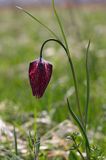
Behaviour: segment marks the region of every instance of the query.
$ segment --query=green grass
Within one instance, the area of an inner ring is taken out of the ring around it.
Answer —
[[[39,53],[41,45],[45,40],[52,37],[44,28],[37,23],[32,20],[28,16],[18,11],[3,10],[5,11],[0,11],[0,104],[6,101],[6,105],[4,109],[0,107],[0,116],[6,121],[20,125],[22,124],[22,120],[16,118],[23,114],[33,112],[36,118],[40,111],[47,110],[52,116],[52,120],[57,123],[61,122],[68,117],[68,111],[66,105],[65,99],[67,91],[73,86],[73,82],[72,75],[63,50],[57,44],[53,43],[54,44],[49,43],[45,49],[44,58],[49,61],[53,63],[54,69],[51,81],[42,99],[38,100],[34,97],[32,95],[28,77],[28,71],[29,63],[35,59],[39,58]],[[106,56],[105,51],[106,53],[106,16],[105,11],[97,10],[95,12],[91,10],[81,10],[79,9],[70,11],[64,9],[60,15],[66,32],[76,72],[80,97],[80,103],[82,107],[82,110],[84,110],[83,106],[85,105],[86,86],[85,65],[85,46],[87,46],[88,40],[91,39],[91,46],[89,54],[90,83],[90,94],[89,117],[89,129],[100,132],[104,135],[106,134],[106,125],[105,127],[106,119],[105,120],[106,110],[106,66],[105,61]],[[60,35],[60,31],[58,29],[58,24],[57,26],[51,10],[41,9],[39,14],[39,10],[36,9],[31,11],[30,12],[49,26],[55,31],[56,29],[56,34]],[[103,143],[106,139],[101,137],[101,141],[95,138],[96,143],[101,146],[106,155],[106,144]],[[75,112],[76,110],[76,105],[75,96],[74,92],[69,98],[72,107]],[[72,17],[74,20],[73,22]]]

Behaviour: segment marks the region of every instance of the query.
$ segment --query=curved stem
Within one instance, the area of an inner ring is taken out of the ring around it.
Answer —
[[[40,52],[40,60],[42,57],[43,49],[46,43],[50,41],[54,41],[60,44],[64,49],[67,55],[67,50],[65,46],[64,46],[62,42],[56,39],[49,39],[47,40],[42,44]]]
[[[82,122],[82,125],[84,125],[81,111],[80,106],[78,92],[77,83],[75,73],[73,64],[70,56],[69,52],[62,42],[56,39],[49,39],[45,41],[42,45],[40,52],[40,59],[41,61],[43,49],[46,43],[50,41],[54,41],[60,44],[64,49],[67,55],[68,59],[71,69],[73,77],[75,89],[76,98],[78,110],[81,122]]]
[[[78,93],[76,80],[74,68],[71,58],[68,51],[67,50],[67,49],[62,42],[56,39],[49,39],[47,40],[42,44],[40,52],[40,61],[42,58],[43,49],[47,42],[48,44],[49,41],[53,41],[56,42],[62,46],[66,53],[71,67],[73,77],[74,81],[76,97],[78,109],[80,116],[80,120],[79,120],[72,110],[70,109],[68,99],[67,100],[68,105],[70,112],[74,119],[77,123],[81,131],[84,138],[85,138],[87,149],[87,153],[88,157],[89,157],[89,153],[90,149],[89,143],[86,133],[84,129],[84,125],[81,112],[80,108],[79,101]],[[81,122],[79,121],[81,120]],[[89,159],[91,158],[87,158]]]

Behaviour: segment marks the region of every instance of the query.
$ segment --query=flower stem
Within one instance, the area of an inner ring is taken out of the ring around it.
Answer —
[[[63,47],[67,55],[68,56],[68,53],[67,53],[67,48],[65,47],[64,44],[60,41],[56,39],[49,39],[47,40],[42,44],[42,46],[41,46],[41,50],[40,50],[40,60],[42,57],[43,50],[46,43],[48,43],[49,41],[54,41],[58,43]],[[85,137],[87,144],[89,146],[89,143],[85,132],[82,123],[80,122],[80,120],[76,120],[76,116],[73,116],[73,118],[75,118],[75,119],[79,127],[80,127],[81,130],[82,130],[82,133],[83,133],[84,137]],[[69,57],[68,57],[68,60],[70,60]],[[71,62],[70,63],[71,63]],[[68,101],[67,101],[68,102]],[[68,104],[69,104],[69,103]],[[78,119],[78,118],[77,119]]]
[[[80,106],[78,92],[76,78],[73,64],[71,58],[67,49],[62,42],[56,39],[49,39],[45,41],[42,45],[40,52],[40,58],[41,60],[42,56],[43,49],[46,43],[50,41],[54,41],[60,44],[64,49],[67,55],[68,59],[71,69],[74,81],[75,91],[76,91],[75,94],[76,92],[76,97],[78,109],[80,117],[80,119],[83,125],[84,125],[81,111]]]
[[[40,60],[42,57],[43,49],[46,43],[48,43],[50,41],[54,41],[60,44],[64,49],[67,55],[67,50],[63,43],[60,41],[56,39],[51,39],[53,38],[47,40],[42,44],[40,52]]]
[[[74,82],[75,90],[76,97],[77,105],[78,110],[80,118],[81,121],[83,126],[84,126],[84,124],[82,114],[80,107],[79,97],[78,90],[76,77],[73,64],[71,58],[71,57],[72,56],[68,55],[69,64],[70,64],[72,72]]]

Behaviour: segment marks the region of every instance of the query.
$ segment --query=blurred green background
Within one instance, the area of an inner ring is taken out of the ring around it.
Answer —
[[[65,97],[69,96],[70,103],[74,111],[77,113],[76,104],[75,94],[74,90],[72,74],[65,54],[63,49],[57,44],[53,43],[48,43],[45,48],[44,53],[44,59],[50,61],[53,65],[53,73],[52,78],[46,91],[43,97],[39,100],[32,96],[31,88],[29,84],[28,71],[29,63],[39,57],[40,48],[43,42],[47,39],[54,37],[48,31],[39,24],[23,13],[13,7],[14,8],[10,8],[0,9],[0,118],[5,121],[15,125],[20,126],[23,122],[23,116],[33,114],[36,122],[36,117],[43,111],[46,110],[50,116],[52,120],[56,124],[64,120],[69,117],[69,114],[66,105]],[[58,7],[58,12],[64,27],[71,53],[76,72],[79,92],[80,98],[80,102],[83,112],[86,99],[86,82],[85,59],[86,48],[88,43],[89,38],[91,40],[91,44],[89,54],[90,87],[90,99],[89,108],[88,127],[93,133],[97,132],[101,135],[98,139],[94,138],[97,144],[101,146],[105,153],[106,151],[106,136],[105,138],[106,130],[106,12],[105,8],[93,7],[89,6],[81,7],[81,6],[76,8]],[[48,26],[61,38],[61,33],[53,13],[53,10],[49,7],[41,7],[37,8],[27,8],[27,10],[39,19]]]

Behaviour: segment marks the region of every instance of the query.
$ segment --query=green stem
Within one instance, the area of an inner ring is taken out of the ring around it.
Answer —
[[[68,53],[67,49],[61,41],[54,39],[49,39],[45,41],[42,45],[40,53],[40,59],[41,61],[43,49],[46,43],[50,41],[54,41],[60,44],[64,49],[67,55],[71,69],[74,81],[75,89],[76,93],[75,91],[76,94],[76,97],[78,109],[81,121],[83,125],[84,125],[81,112],[80,108],[79,99],[77,85],[76,78],[74,70],[74,68],[71,58]]]
[[[76,77],[74,69],[74,64],[73,66],[72,59],[71,58],[69,49],[66,37],[64,31],[63,27],[62,26],[61,21],[56,10],[54,0],[52,0],[52,4],[54,12],[58,22],[62,35],[66,46],[67,54],[68,58],[71,68],[74,81],[75,90],[76,98],[77,102],[78,110],[82,124],[84,125],[82,114],[80,106],[79,97],[77,83]]]
[[[75,89],[76,98],[78,111],[79,113],[80,119],[82,123],[83,127],[84,125],[82,114],[80,107],[79,97],[78,90],[76,77],[73,64],[71,59],[70,54],[68,57],[69,63],[71,67],[73,77]]]
[[[30,13],[24,9],[18,6],[15,7],[21,10],[28,15],[33,19],[36,21],[49,31],[52,35],[58,39],[59,39],[57,35],[56,35],[54,31],[53,31],[43,23],[35,17]]]
[[[56,39],[49,39],[47,40],[42,44],[40,52],[40,60],[42,57],[43,49],[46,43],[48,43],[50,41],[54,41],[60,44],[64,49],[66,53],[67,54],[68,54],[67,51],[66,47],[64,46],[62,42]]]
[[[86,131],[86,127],[88,118],[88,113],[89,99],[90,88],[89,79],[89,73],[88,60],[88,55],[90,44],[90,40],[89,40],[86,53],[86,71],[87,85],[86,95],[86,99],[85,112],[85,129]]]

